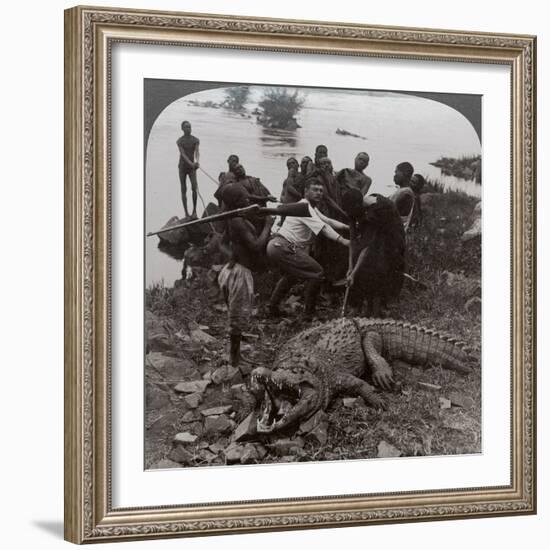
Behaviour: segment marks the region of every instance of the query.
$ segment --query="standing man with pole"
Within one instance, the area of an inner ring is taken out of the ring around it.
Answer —
[[[176,141],[180,156],[178,165],[181,191],[181,195],[186,218],[189,217],[187,202],[187,175],[191,183],[193,207],[192,217],[197,217],[196,211],[197,197],[197,177],[196,173],[199,166],[199,139],[191,134],[191,125],[189,121],[182,121],[181,128],[184,134]]]

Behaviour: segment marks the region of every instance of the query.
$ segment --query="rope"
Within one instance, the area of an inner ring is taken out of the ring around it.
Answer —
[[[203,215],[206,211],[206,205],[204,199],[201,194],[199,188],[198,181],[197,183],[197,187],[196,191],[199,198],[203,207]],[[219,183],[209,174],[201,167],[199,166],[198,170],[200,170],[218,186],[219,186]],[[212,231],[215,233],[219,233],[216,229],[212,222],[208,222]]]
[[[200,166],[199,165],[199,170],[200,170],[210,179],[217,185],[215,186],[219,186],[219,182],[215,179],[209,174]]]
[[[197,183],[197,194],[202,204],[203,208],[203,215],[206,210],[206,207],[205,202],[200,192]],[[211,228],[214,233],[219,233],[212,222],[208,222]]]

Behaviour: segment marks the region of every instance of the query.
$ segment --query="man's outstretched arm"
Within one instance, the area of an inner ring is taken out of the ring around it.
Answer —
[[[343,231],[347,230],[349,229],[348,225],[345,224],[339,221],[333,219],[323,214],[319,211],[317,210],[316,212],[321,220],[327,224],[332,228],[336,230]]]

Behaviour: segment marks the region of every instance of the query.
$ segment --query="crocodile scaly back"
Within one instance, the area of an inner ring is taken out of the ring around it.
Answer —
[[[348,318],[339,318],[305,330],[301,332],[290,340],[285,347],[298,350],[309,349],[313,347],[324,350],[330,354],[333,363],[338,370],[347,372],[359,377],[364,371],[365,360],[361,345],[361,336],[353,320]]]

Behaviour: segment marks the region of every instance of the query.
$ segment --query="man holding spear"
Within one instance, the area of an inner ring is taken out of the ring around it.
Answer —
[[[230,260],[222,269],[218,278],[218,283],[223,294],[228,310],[230,346],[230,361],[231,365],[238,368],[244,376],[247,373],[241,360],[240,347],[243,332],[249,328],[254,296],[253,272],[263,271],[267,266],[265,250],[274,218],[266,214],[262,221],[262,227],[259,231],[256,225],[244,216],[235,217],[228,219],[225,234],[227,238],[220,246]],[[238,182],[228,184],[222,188],[221,198],[229,210],[247,208],[250,204],[250,199],[247,190]]]
[[[191,125],[189,121],[182,121],[181,128],[184,134],[176,141],[180,155],[178,167],[179,173],[182,200],[186,217],[189,217],[187,202],[187,179],[188,175],[191,183],[193,207],[192,217],[196,218],[197,192],[197,177],[196,173],[199,166],[199,139],[191,134]]]

